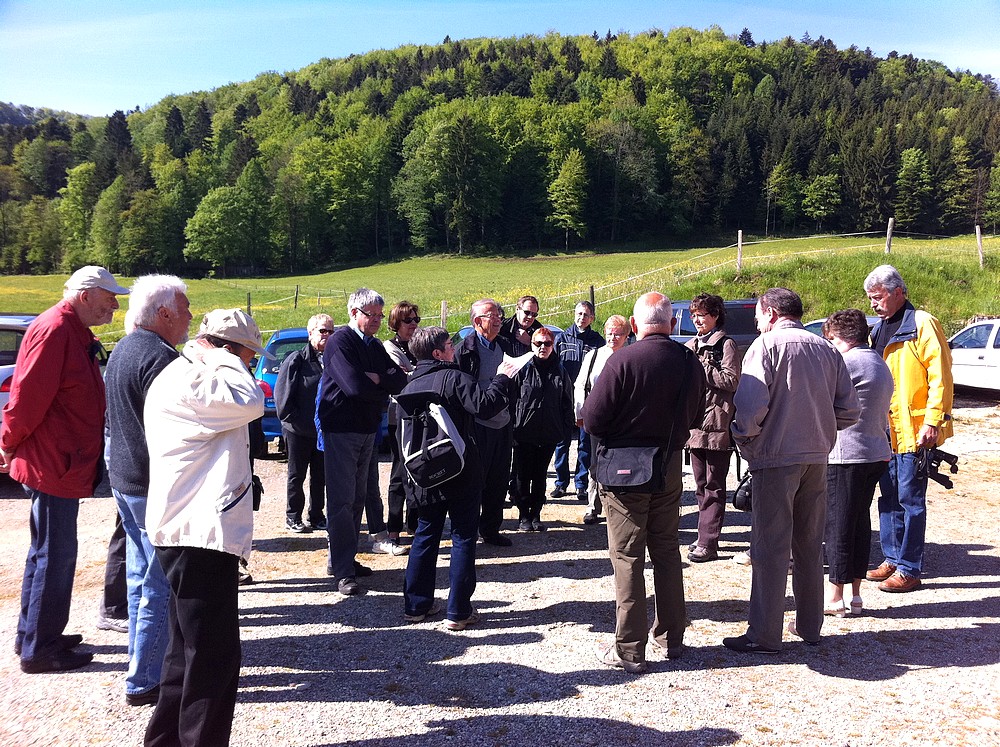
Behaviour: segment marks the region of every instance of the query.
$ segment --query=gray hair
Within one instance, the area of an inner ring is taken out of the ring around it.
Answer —
[[[371,305],[385,306],[385,302],[383,297],[375,291],[367,288],[359,288],[350,295],[348,302],[348,313],[356,309],[362,309],[366,306]]]
[[[635,303],[633,310],[633,315],[637,325],[659,326],[663,325],[670,326],[673,318],[673,311],[670,298],[665,295],[657,292],[650,292],[639,297]]]
[[[606,331],[610,327],[615,327],[630,331],[630,326],[628,321],[624,316],[615,314],[609,317],[605,322],[604,327]]]
[[[409,344],[410,351],[417,360],[433,360],[433,350],[444,351],[449,337],[447,330],[439,326],[418,328],[414,331]]]
[[[502,313],[502,308],[496,300],[492,298],[482,298],[482,299],[475,301],[470,308],[470,323],[475,324],[475,319],[482,311],[485,307],[490,306]]]
[[[318,313],[309,318],[307,325],[307,331],[311,333],[314,330],[318,328],[327,321],[334,322],[331,316],[325,313]]]
[[[137,327],[146,328],[155,325],[157,313],[162,306],[173,312],[178,312],[177,301],[177,294],[186,294],[188,286],[175,275],[152,274],[137,278],[132,286],[129,296],[129,308],[126,316],[128,322]]]
[[[767,290],[760,296],[759,301],[761,308],[769,308],[777,312],[778,316],[790,318],[796,320],[800,320],[803,314],[803,306],[800,296],[792,290],[781,287],[775,287]]]
[[[890,293],[894,292],[896,289],[901,288],[904,296],[908,295],[907,287],[900,274],[896,268],[886,264],[877,267],[869,273],[864,282],[864,289],[866,293],[871,291],[875,288],[880,287]]]

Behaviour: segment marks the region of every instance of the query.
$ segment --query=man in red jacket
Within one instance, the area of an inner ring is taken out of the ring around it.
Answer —
[[[101,475],[99,467],[103,449],[105,390],[96,354],[100,344],[88,328],[109,323],[119,306],[116,296],[128,293],[105,268],[90,265],[75,272],[66,283],[63,300],[37,317],[29,327],[20,347],[9,402],[5,405],[0,433],[0,472],[7,472],[20,483],[31,500],[31,543],[26,561],[15,649],[20,655],[22,672],[37,673],[74,669],[89,664],[93,654],[73,651],[83,637],[63,633],[69,614],[77,551],[77,518],[80,499],[90,496]]]

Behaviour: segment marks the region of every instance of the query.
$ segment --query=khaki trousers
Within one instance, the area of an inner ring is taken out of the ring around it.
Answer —
[[[682,643],[686,619],[678,533],[680,500],[682,491],[681,451],[677,449],[664,463],[664,490],[654,493],[607,492],[605,505],[610,557],[613,569],[616,604],[616,628],[615,637],[617,653],[624,661],[645,662],[645,648],[650,633],[660,646],[674,648]],[[647,548],[653,568],[654,601],[655,615],[652,629],[648,630],[647,606],[644,569]]]
[[[795,602],[797,632],[804,640],[819,641],[823,619],[824,589],[823,566],[823,541],[826,511],[826,464],[804,464],[753,470],[753,499],[751,547],[752,573],[748,638],[766,648],[781,649],[789,557],[793,560],[792,590]]]

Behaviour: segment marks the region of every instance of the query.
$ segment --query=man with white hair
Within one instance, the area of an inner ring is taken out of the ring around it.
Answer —
[[[702,420],[706,388],[703,368],[691,351],[669,338],[675,322],[669,297],[652,291],[637,299],[630,322],[638,341],[610,357],[582,408],[583,428],[596,439],[595,466],[606,493],[607,530],[616,597],[615,644],[598,648],[600,662],[633,673],[646,672],[646,645],[650,636],[669,660],[681,656],[686,619],[678,534],[682,476],[681,452],[692,426]],[[644,569],[647,546],[653,569],[655,614],[652,629],[648,628]],[[621,476],[632,468],[637,473],[645,468],[648,481],[630,486]],[[642,461],[616,464],[613,454],[638,453]],[[602,463],[609,465],[608,480],[603,478]]]
[[[372,289],[359,288],[348,299],[349,325],[338,329],[329,339],[323,354],[323,373],[321,378],[317,412],[323,434],[325,471],[327,487],[327,520],[329,540],[328,574],[336,579],[340,595],[351,596],[363,593],[365,589],[355,581],[360,568],[355,560],[367,488],[370,462],[382,413],[387,407],[389,395],[398,394],[407,383],[406,373],[394,363],[376,337],[384,318],[384,298]]]
[[[186,341],[192,317],[184,283],[174,275],[147,275],[137,279],[131,289],[126,325],[133,327],[116,346],[108,362],[105,378],[108,395],[108,468],[111,487],[126,536],[126,563],[130,658],[125,690],[126,703],[132,707],[155,703],[158,697],[161,671],[168,640],[167,617],[170,587],[158,560],[146,529],[146,506],[149,487],[149,455],[145,436],[143,412],[147,394],[154,380],[165,367],[179,356],[176,346]]]
[[[229,743],[242,657],[238,613],[238,561],[249,556],[253,531],[253,492],[248,423],[263,415],[264,397],[249,368],[256,354],[274,358],[262,347],[259,326],[240,309],[217,309],[204,316],[197,338],[185,346],[182,355],[166,366],[148,388],[143,413],[150,465],[146,518],[147,532],[172,590],[169,609],[170,638],[163,665],[159,695],[145,735],[146,746],[189,745],[225,745]]]
[[[952,424],[953,386],[950,348],[939,321],[927,312],[915,309],[908,299],[907,288],[898,271],[890,265],[882,265],[871,272],[863,284],[874,311],[881,319],[872,330],[872,347],[888,363],[895,385],[889,415],[889,432],[893,452],[886,472],[880,481],[881,493],[879,500],[880,540],[884,561],[867,575],[868,580],[880,582],[878,589],[887,592],[908,592],[920,587],[925,536],[927,473],[920,470],[921,457],[927,450],[943,444],[953,433]]]
[[[21,657],[20,668],[28,674],[80,668],[92,662],[92,654],[73,651],[83,637],[63,634],[68,621],[77,554],[77,519],[80,499],[91,496],[100,481],[105,409],[105,389],[96,355],[100,345],[89,328],[110,323],[119,305],[116,296],[128,293],[104,267],[88,266],[76,271],[66,283],[62,301],[38,316],[29,326],[20,347],[9,400],[4,409],[0,435],[0,470],[20,482],[31,501],[31,543],[26,561],[15,650]]]

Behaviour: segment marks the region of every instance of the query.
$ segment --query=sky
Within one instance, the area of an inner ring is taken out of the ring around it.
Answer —
[[[756,41],[825,36],[842,49],[854,45],[882,56],[894,50],[1000,79],[1000,50],[995,33],[1000,24],[1000,0],[777,0],[727,3],[721,0],[341,0],[0,0],[0,101],[99,116],[153,104],[168,95],[210,90],[227,83],[247,81],[264,71],[291,72],[325,57],[335,58],[408,44],[439,44],[446,35],[454,39],[542,35],[550,31],[571,35],[625,31],[635,34],[657,28],[665,31],[682,25],[702,30],[716,24],[731,36],[748,27]]]

